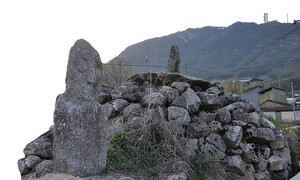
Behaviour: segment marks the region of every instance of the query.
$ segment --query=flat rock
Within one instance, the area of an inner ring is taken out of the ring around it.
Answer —
[[[197,96],[193,90],[189,88],[180,96],[173,101],[172,106],[176,106],[181,107],[187,109],[192,115],[192,113],[196,113],[199,109],[201,102],[200,98]]]

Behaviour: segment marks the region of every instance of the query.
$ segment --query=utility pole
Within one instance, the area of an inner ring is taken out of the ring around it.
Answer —
[[[294,95],[293,86],[293,82],[291,79],[291,88],[292,92],[293,106],[294,120],[295,121],[296,120],[295,109],[295,102]]]

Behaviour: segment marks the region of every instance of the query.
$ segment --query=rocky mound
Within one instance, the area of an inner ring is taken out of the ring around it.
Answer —
[[[228,95],[224,93],[223,89],[206,81],[175,73],[141,73],[133,76],[120,86],[111,91],[103,89],[98,94],[97,100],[103,105],[109,124],[109,139],[114,138],[114,134],[121,132],[125,134],[127,146],[138,147],[163,154],[155,163],[153,167],[156,171],[145,176],[133,176],[145,179],[195,179],[199,177],[218,179],[269,179],[273,177],[277,179],[288,179],[291,166],[290,152],[285,134],[260,114],[259,108],[238,95]],[[52,130],[46,133],[27,145],[24,150],[25,157],[18,161],[19,170],[24,179],[29,176],[39,177],[52,171],[53,167],[52,162]],[[206,174],[198,170],[202,168],[204,155],[208,157],[213,157],[223,168],[214,174]],[[108,169],[112,171],[117,169],[110,169],[110,161],[108,152]]]

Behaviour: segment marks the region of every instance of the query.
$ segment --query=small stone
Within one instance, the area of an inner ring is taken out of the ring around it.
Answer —
[[[236,149],[235,148],[239,147],[241,141],[243,136],[243,131],[241,127],[239,126],[233,126],[231,127],[225,132],[224,139],[225,142],[228,147],[232,148]]]
[[[181,173],[168,176],[166,180],[187,180],[187,175],[183,172]]]
[[[96,97],[98,102],[101,104],[104,104],[110,101],[111,101],[112,98],[111,98],[110,94],[102,92],[100,93],[99,93],[97,97]]]
[[[184,108],[188,110],[190,114],[196,113],[199,109],[201,102],[200,98],[197,96],[193,90],[189,88],[183,94],[177,98],[172,102],[172,106],[176,106]]]
[[[271,150],[270,148],[265,148],[263,156],[265,159],[269,159]]]
[[[215,86],[208,88],[206,91],[206,93],[220,95],[224,94],[224,90],[221,88],[217,86]]]
[[[28,168],[32,169],[38,164],[43,161],[38,157],[34,155],[30,155],[28,156],[24,159],[25,163]]]
[[[123,116],[125,121],[127,121],[129,118],[134,117],[141,116],[142,114],[142,108],[140,104],[134,104],[136,103],[132,104],[126,107],[123,111]]]
[[[209,154],[213,156],[219,160],[220,160],[224,161],[226,156],[226,154],[222,151],[213,145],[206,143],[207,144],[202,144],[200,147],[200,151],[203,153]]]
[[[258,180],[270,180],[271,179],[270,174],[267,170],[263,171],[257,171],[255,174],[255,179]]]
[[[137,97],[136,94],[138,90],[138,86],[133,83],[129,82],[127,82],[114,89],[111,93],[111,94],[113,100],[118,99],[124,99],[131,102],[135,102],[137,101]]]
[[[246,165],[247,165],[242,159],[239,155],[235,155],[237,156],[228,156],[226,160],[227,166],[228,169],[240,175],[245,175],[246,171]]]
[[[181,93],[185,92],[186,90],[190,88],[190,85],[188,83],[184,82],[173,82],[171,85],[171,87],[176,89]]]
[[[201,101],[201,107],[208,110],[212,110],[222,107],[223,105],[221,101],[221,100],[220,96],[219,96],[215,94],[211,94],[204,92],[197,92],[197,94]]]
[[[117,112],[121,112],[124,108],[128,106],[129,104],[126,100],[122,99],[117,99],[112,102],[113,109]]]
[[[142,100],[141,104],[145,107],[153,108],[156,107],[161,106],[165,106],[166,102],[166,98],[162,94],[158,92],[153,92],[155,93],[152,93],[143,97]]]
[[[282,158],[275,156],[271,156],[268,160],[271,172],[272,171],[279,171],[284,170],[284,162]]]
[[[29,170],[26,166],[24,158],[20,159],[18,161],[18,168],[21,175],[22,176],[29,173]]]
[[[195,122],[198,121],[205,121],[207,123],[212,123],[210,122],[215,121],[216,117],[216,113],[203,112],[199,112],[199,114],[195,120]]]
[[[188,111],[185,109],[180,107],[170,106],[168,109],[168,120],[171,121],[175,121],[181,124],[186,124],[190,122],[191,121]]]
[[[196,152],[198,148],[198,140],[196,139],[188,139],[185,146],[185,153],[187,157],[194,157],[196,154]]]
[[[225,152],[227,147],[226,146],[222,138],[219,134],[217,134],[213,133],[209,135],[206,139],[206,141],[207,141],[212,144],[216,146],[218,148],[224,152]]]
[[[257,158],[256,154],[254,150],[255,148],[255,144],[251,143],[240,143],[240,147],[242,148],[243,154],[242,152],[242,157],[245,162],[256,163],[258,163],[258,156]]]
[[[40,137],[38,138],[27,145],[26,146],[23,151],[25,155],[26,156],[31,155],[35,155],[41,158],[46,159],[52,159],[53,157],[52,147],[52,143],[50,139],[45,137]]]
[[[41,177],[47,174],[52,172],[53,170],[53,162],[50,160],[46,160],[42,162],[35,167],[36,176],[39,177]]]
[[[268,163],[268,160],[261,158],[260,157],[258,165],[258,169],[261,171],[265,171],[267,167]]]
[[[217,113],[216,116],[216,120],[222,123],[223,124],[227,124],[231,122],[231,116],[230,112],[226,109],[225,108],[221,108],[217,110],[216,113]]]
[[[285,147],[285,143],[281,140],[276,140],[278,141],[274,141],[269,143],[270,147],[274,150],[279,149],[283,149]]]
[[[175,99],[179,97],[179,91],[176,89],[169,86],[162,86],[161,90],[160,88],[160,93],[166,97],[167,101],[168,104],[169,102],[169,104],[173,102]]]

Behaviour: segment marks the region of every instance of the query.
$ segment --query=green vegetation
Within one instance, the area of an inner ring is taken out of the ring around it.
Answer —
[[[152,152],[146,150],[138,147],[130,146],[127,144],[127,140],[124,133],[123,132],[119,132],[114,134],[114,135],[110,141],[110,145],[107,152],[108,152],[108,160],[107,165],[108,169],[116,171],[133,172],[140,171],[144,171],[151,174],[155,173],[155,170],[153,168],[156,164],[159,158],[158,153],[152,151]]]

